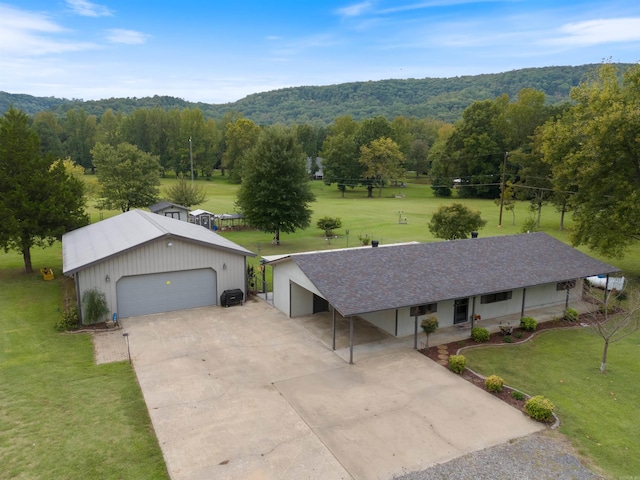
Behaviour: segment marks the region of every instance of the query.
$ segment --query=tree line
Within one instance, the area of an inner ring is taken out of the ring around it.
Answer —
[[[461,120],[453,124],[431,118],[376,116],[358,121],[349,116],[337,117],[327,128],[307,124],[261,126],[233,111],[220,120],[206,119],[200,109],[169,110],[140,108],[129,115],[107,111],[99,119],[80,110],[70,110],[60,123],[53,112],[39,112],[30,122],[26,115],[12,108],[2,119],[2,148],[0,162],[3,184],[0,206],[3,217],[17,221],[15,232],[19,232],[20,204],[25,192],[8,195],[29,171],[14,172],[12,164],[29,162],[35,167],[56,171],[54,159],[67,158],[87,171],[96,168],[102,186],[100,206],[123,209],[148,206],[158,195],[159,176],[168,170],[183,178],[189,174],[192,160],[195,171],[208,178],[217,167],[241,185],[237,203],[254,226],[274,233],[274,241],[279,242],[279,231],[289,232],[309,225],[313,197],[307,185],[317,155],[322,159],[323,180],[343,194],[347,188],[365,187],[371,198],[375,189],[380,197],[384,186],[404,180],[407,171],[430,177],[435,195],[483,198],[498,200],[508,210],[516,200],[529,201],[536,216],[527,227],[535,230],[543,204],[551,203],[564,213],[571,212],[577,225],[571,236],[576,245],[584,244],[605,255],[621,255],[632,243],[640,240],[640,95],[640,65],[621,72],[615,65],[605,64],[589,78],[571,91],[572,104],[549,106],[542,91],[525,88],[512,99],[506,94],[472,103],[464,111]],[[8,228],[0,238],[5,248],[20,247],[15,238]],[[34,243],[21,240],[23,250]],[[71,203],[69,208],[77,212],[77,205]],[[26,185],[27,193],[36,187]]]
[[[504,93],[513,99],[523,88],[530,88],[544,92],[549,104],[565,103],[568,99],[570,90],[586,79],[589,73],[597,69],[598,65],[582,65],[519,69],[503,73],[445,78],[399,79],[348,83],[324,86],[307,86],[288,88],[253,94],[234,102],[214,105],[201,102],[190,102],[176,97],[160,96],[137,98],[114,98],[86,101],[75,99],[71,100],[0,92],[0,112],[5,112],[11,105],[31,115],[44,111],[52,111],[57,117],[64,117],[69,110],[83,109],[88,114],[100,118],[108,109],[127,115],[140,108],[169,110],[198,109],[208,118],[219,120],[231,112],[237,112],[259,125],[298,124],[328,125],[337,117],[349,115],[357,121],[376,116],[383,116],[389,120],[397,116],[432,118],[452,123],[460,119],[462,113],[473,101],[491,99]],[[620,64],[620,70],[628,69],[629,64]]]

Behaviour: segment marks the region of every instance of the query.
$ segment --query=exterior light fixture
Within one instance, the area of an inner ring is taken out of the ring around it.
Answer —
[[[167,247],[172,247],[173,245],[173,243],[171,242],[167,242]]]
[[[105,276],[105,282],[110,282],[110,278],[108,274]]]
[[[226,270],[227,268],[227,264],[225,263],[223,263],[223,270]]]

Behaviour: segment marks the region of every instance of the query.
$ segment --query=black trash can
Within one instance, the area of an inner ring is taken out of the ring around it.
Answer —
[[[228,307],[234,305],[240,305],[243,303],[243,299],[244,295],[242,289],[234,289],[230,290],[225,290],[221,295],[220,300],[221,306]]]

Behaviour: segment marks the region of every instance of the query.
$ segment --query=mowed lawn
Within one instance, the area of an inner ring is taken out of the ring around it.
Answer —
[[[94,365],[92,339],[88,334],[62,334],[55,332],[54,326],[61,310],[60,259],[60,245],[44,250],[34,248],[34,267],[52,266],[58,278],[53,281],[44,281],[40,274],[24,274],[20,256],[13,253],[0,255],[0,478],[13,479],[168,479],[162,456],[134,373],[128,361],[100,366]]]
[[[560,431],[568,437],[579,452],[587,457],[613,478],[637,478],[640,472],[640,332],[609,346],[607,374],[601,374],[599,369],[603,345],[603,340],[588,328],[577,330],[550,331],[541,334],[529,342],[519,345],[473,349],[464,352],[469,367],[485,375],[496,374],[504,378],[507,384],[532,395],[542,394],[553,402],[561,422]]]
[[[60,281],[44,282],[39,274],[24,275],[21,255],[15,252],[0,253],[0,456],[0,478],[137,479],[167,478],[166,470],[135,375],[127,362],[98,366],[94,364],[91,338],[86,334],[59,334],[52,329],[61,312],[62,299]],[[358,235],[367,235],[384,243],[411,241],[436,241],[426,227],[432,214],[441,205],[458,200],[435,198],[427,185],[412,182],[405,188],[384,188],[381,198],[367,198],[365,189],[348,190],[343,199],[335,187],[317,181],[311,183],[318,200],[312,204],[313,218],[310,228],[281,236],[281,246],[271,244],[272,234],[249,230],[220,232],[227,238],[257,253],[256,264],[262,255],[337,248],[359,245]],[[498,207],[491,200],[461,200],[465,205],[481,211],[488,224],[479,234],[485,236],[520,233],[522,223],[529,217],[528,204],[519,202],[516,209],[516,225],[512,225],[512,213],[504,211],[502,228],[498,228]],[[198,207],[216,213],[236,212],[234,205],[237,186],[216,175],[212,181],[197,181],[208,193],[207,201]],[[61,270],[61,247],[58,243],[48,249],[32,249],[34,270],[52,266],[59,279]],[[564,241],[568,241],[568,233],[558,231],[559,215],[551,205],[543,209],[542,230]],[[327,241],[314,224],[322,216],[341,217],[344,226],[336,232],[337,238]],[[620,261],[605,260],[624,270],[626,274],[640,277],[640,246],[636,246],[626,258]],[[560,343],[557,354],[546,359],[552,363],[543,371],[568,371],[567,354]],[[98,211],[90,201],[88,211],[93,222],[116,215],[117,211]],[[626,394],[601,408],[615,408]],[[638,347],[628,359],[627,363],[637,362]],[[171,185],[175,179],[162,179],[162,189]],[[610,376],[615,374],[615,361],[612,355]],[[627,412],[640,405],[637,395],[634,406],[624,408]],[[621,435],[615,424],[605,428]],[[408,223],[399,225],[398,219],[405,217]],[[574,433],[563,426],[570,438]],[[534,392],[551,396],[546,390]],[[630,424],[639,425],[637,416]],[[473,265],[461,266],[473,271]],[[598,355],[594,359],[597,372]],[[593,423],[596,430],[603,426]],[[619,348],[615,344],[611,355]]]

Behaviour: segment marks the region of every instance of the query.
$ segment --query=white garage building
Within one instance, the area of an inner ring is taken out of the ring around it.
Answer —
[[[222,291],[240,289],[246,296],[246,258],[255,254],[211,231],[189,223],[139,210],[133,210],[68,233],[63,236],[63,273],[74,277],[79,305],[84,291],[94,288],[105,293],[109,309],[120,318],[219,304],[219,298]]]

